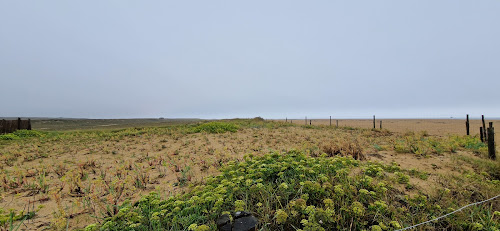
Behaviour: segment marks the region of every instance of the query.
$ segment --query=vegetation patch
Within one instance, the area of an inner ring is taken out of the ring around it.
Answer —
[[[222,122],[207,122],[209,123],[204,123],[197,126],[192,129],[192,132],[197,133],[201,132],[212,133],[217,133],[234,132],[238,131],[239,127],[238,125],[232,123]]]
[[[12,133],[11,133],[0,135],[0,140],[18,140],[24,138],[37,137],[41,137],[45,134],[39,131],[31,130],[17,130]]]
[[[246,156],[242,162],[230,162],[221,169],[221,174],[207,179],[205,184],[193,186],[189,192],[162,200],[158,193],[151,193],[133,204],[124,203],[116,215],[107,219],[101,224],[94,224],[86,227],[91,230],[193,230],[200,226],[204,229],[216,230],[215,220],[221,215],[236,211],[250,211],[260,220],[258,228],[264,230],[394,230],[428,220],[445,214],[469,201],[464,197],[455,195],[449,189],[441,190],[434,196],[426,195],[416,190],[411,196],[399,189],[398,185],[407,185],[415,173],[408,175],[396,165],[384,165],[379,163],[361,162],[349,157],[338,157],[330,158],[325,155],[318,157],[309,157],[298,151],[291,151],[284,154],[272,153],[260,157]],[[500,225],[495,206],[477,206],[471,214],[464,211],[430,224],[423,228],[437,229],[468,230],[480,227],[493,230]],[[479,188],[489,187],[489,191],[500,191],[498,181],[485,180],[480,174],[466,179],[470,185],[478,184]],[[487,197],[477,191],[476,199]]]

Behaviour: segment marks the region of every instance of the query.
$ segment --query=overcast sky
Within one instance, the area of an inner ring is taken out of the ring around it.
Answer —
[[[329,116],[347,118],[367,118],[374,114],[380,117],[462,117],[467,113],[476,116],[483,114],[493,117],[500,117],[500,0],[465,1],[457,0],[372,1],[275,1],[124,1],[22,1],[0,0],[0,116],[114,118],[151,117],[228,118],[261,116],[267,118],[325,118]]]

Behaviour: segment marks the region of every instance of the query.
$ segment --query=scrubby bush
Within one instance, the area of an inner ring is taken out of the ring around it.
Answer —
[[[240,128],[236,125],[231,123],[223,122],[209,122],[197,126],[192,129],[192,132],[197,133],[199,132],[214,133],[236,132]]]
[[[0,140],[17,140],[21,138],[16,135],[11,133],[10,134],[6,134],[0,135]]]
[[[42,137],[44,134],[42,132],[34,130],[17,130],[13,132],[13,134],[21,138],[32,137]]]

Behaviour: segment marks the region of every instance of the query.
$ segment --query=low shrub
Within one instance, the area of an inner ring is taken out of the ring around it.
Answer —
[[[236,125],[231,123],[219,122],[209,122],[197,126],[193,128],[192,127],[192,132],[196,133],[200,132],[213,133],[217,133],[234,132],[238,131],[239,127],[239,126]]]
[[[34,130],[17,130],[12,133],[13,134],[21,138],[34,137],[42,137],[44,134],[42,132]]]
[[[19,140],[20,138],[20,137],[14,134],[10,133],[8,134],[6,134],[0,135],[0,140]]]
[[[284,154],[273,153],[260,157],[246,156],[243,162],[229,162],[227,166],[223,167],[220,175],[207,178],[205,184],[192,186],[188,192],[161,201],[159,193],[151,193],[135,203],[122,206],[116,215],[108,218],[101,224],[90,227],[103,230],[193,230],[197,227],[213,230],[217,229],[215,222],[220,215],[242,210],[250,212],[259,219],[259,230],[375,230],[395,230],[448,213],[451,207],[456,207],[456,200],[444,200],[440,197],[430,197],[415,191],[411,197],[393,186],[399,184],[407,185],[412,176],[397,171],[394,167],[381,164],[360,162],[349,157],[338,157],[330,158],[325,156],[314,158],[297,151],[291,151]],[[486,228],[498,227],[500,223],[489,215],[493,213],[493,208],[483,207],[483,211],[474,214],[456,215],[431,224],[423,228],[459,230],[468,228],[472,222],[476,222]],[[383,171],[395,172],[396,180],[391,176]],[[364,169],[365,174],[361,171],[353,171],[354,167]]]

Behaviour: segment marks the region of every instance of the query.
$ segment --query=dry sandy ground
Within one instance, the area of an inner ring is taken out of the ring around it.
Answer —
[[[392,132],[403,133],[410,131],[418,132],[421,131],[427,131],[429,135],[444,136],[449,134],[460,135],[465,135],[466,131],[465,120],[455,119],[376,119],[376,128],[380,127],[380,121],[382,121],[382,128]],[[344,126],[369,129],[373,128],[373,119],[338,119],[338,126]],[[479,130],[482,125],[481,120],[470,120],[470,131],[471,135],[479,135]],[[312,125],[330,125],[330,119],[308,119],[307,122],[309,126],[309,120],[311,120]],[[305,125],[305,118],[301,119],[291,119],[292,123],[301,125]],[[500,120],[486,120],[486,125],[488,128],[488,122],[493,122],[493,125],[500,126]],[[337,119],[332,119],[332,126],[336,126],[337,122]],[[285,120],[276,120],[280,122]]]
[[[0,153],[14,153],[20,156],[13,166],[0,166],[2,171],[8,171],[10,176],[19,175],[24,176],[25,185],[4,191],[0,196],[0,208],[23,210],[28,204],[34,208],[43,207],[32,220],[20,227],[20,230],[41,230],[49,228],[53,222],[57,221],[57,211],[63,209],[70,218],[67,223],[70,229],[81,228],[98,220],[91,217],[95,214],[89,210],[84,197],[71,195],[70,190],[71,183],[68,179],[81,173],[87,176],[81,183],[83,187],[91,187],[99,182],[99,177],[106,173],[108,180],[122,173],[134,178],[140,173],[147,176],[145,187],[133,189],[118,201],[122,202],[126,197],[135,200],[152,191],[160,191],[164,197],[178,193],[186,188],[176,185],[182,175],[180,170],[190,168],[186,173],[189,178],[188,183],[202,181],[205,176],[217,174],[217,167],[230,160],[241,160],[244,154],[252,153],[258,155],[268,153],[272,150],[285,151],[296,149],[308,152],[319,152],[318,147],[339,137],[359,142],[369,161],[379,161],[387,164],[395,162],[407,169],[414,168],[431,174],[430,179],[436,178],[441,174],[459,174],[461,170],[456,165],[467,168],[467,164],[460,162],[452,157],[458,155],[465,155],[471,158],[478,158],[471,153],[463,152],[456,154],[433,155],[425,158],[411,154],[398,154],[393,151],[376,151],[372,144],[387,145],[394,139],[394,135],[379,137],[377,133],[369,130],[311,129],[304,127],[283,127],[274,129],[264,128],[245,128],[235,133],[215,134],[177,134],[161,135],[147,134],[116,139],[90,139],[85,137],[49,142],[32,141],[0,147]],[[413,129],[427,130],[430,134],[459,133],[463,128],[461,120],[413,120],[409,121],[393,120],[384,120],[385,128],[390,130],[397,129],[402,132]],[[46,171],[46,178],[49,189],[45,193],[30,189],[29,185],[37,185],[41,170]],[[370,127],[371,120],[340,120],[338,126]],[[437,182],[430,181],[414,182],[425,192],[432,193]],[[313,120],[313,124],[327,124],[329,120]],[[40,152],[48,156],[31,159],[27,157],[40,154]],[[478,127],[478,121],[473,121],[472,128]]]

